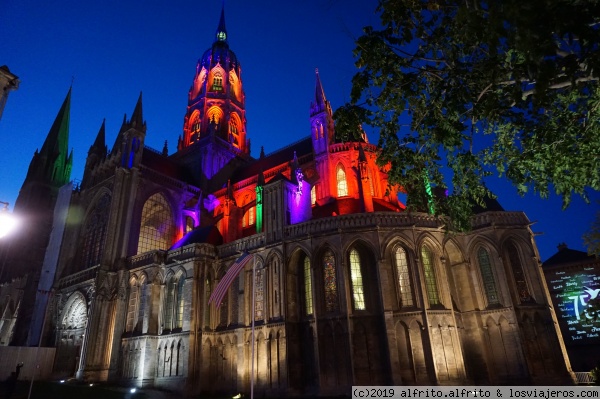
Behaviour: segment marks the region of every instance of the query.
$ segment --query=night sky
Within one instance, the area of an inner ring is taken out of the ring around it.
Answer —
[[[212,44],[220,15],[221,1],[157,1],[106,0],[101,2],[21,0],[3,0],[0,15],[0,65],[6,65],[21,81],[19,90],[11,92],[0,123],[0,201],[8,201],[13,206],[35,149],[40,148],[71,85],[73,86],[69,145],[74,149],[72,179],[81,180],[87,152],[106,117],[107,146],[111,148],[125,114],[130,117],[138,97],[142,91],[144,117],[148,125],[146,145],[161,150],[167,139],[170,154],[176,150],[177,137],[181,135],[188,94],[197,61]],[[243,84],[246,96],[247,133],[252,143],[252,155],[257,157],[263,145],[266,154],[309,135],[309,107],[314,94],[315,68],[319,68],[326,95],[334,109],[349,100],[351,79],[356,70],[353,57],[354,41],[361,33],[363,26],[379,24],[374,1],[353,0],[255,1],[226,0],[225,11],[229,45],[241,62]],[[542,261],[554,254],[558,243],[566,242],[570,248],[584,250],[581,234],[588,229],[594,214],[599,209],[600,193],[592,193],[593,204],[587,205],[577,197],[567,211],[561,211],[561,198],[541,200],[534,196],[519,197],[511,184],[492,178],[488,183],[506,210],[523,210],[535,224],[532,231],[543,234],[536,237]],[[371,143],[378,138],[367,128]]]

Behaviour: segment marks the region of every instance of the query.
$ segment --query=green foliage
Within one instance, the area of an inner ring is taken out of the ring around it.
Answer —
[[[367,28],[358,40],[355,52],[359,72],[354,76],[351,102],[335,111],[336,131],[342,140],[358,139],[360,133],[356,126],[364,122],[380,132],[381,164],[391,163],[390,182],[404,187],[412,198],[408,205],[413,209],[425,210],[427,200],[422,182],[424,173],[435,187],[451,187],[451,197],[434,206],[444,214],[459,218],[454,228],[468,228],[469,210],[473,202],[481,203],[490,194],[483,183],[486,176],[493,172],[510,180],[522,194],[531,191],[545,197],[553,190],[562,197],[565,208],[575,192],[587,200],[586,189],[600,190],[600,91],[597,84],[600,71],[600,5],[599,1],[555,0],[458,1],[454,0],[380,0],[377,10],[381,15],[382,29]]]

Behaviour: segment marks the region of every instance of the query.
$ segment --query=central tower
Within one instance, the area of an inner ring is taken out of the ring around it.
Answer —
[[[197,64],[194,78],[188,96],[188,106],[184,121],[183,134],[178,143],[178,152],[199,142],[209,141],[214,143],[225,144],[230,148],[231,155],[249,155],[250,149],[246,137],[245,95],[243,90],[241,76],[241,66],[234,52],[230,50],[225,24],[224,9],[222,9],[220,20],[212,46],[203,55]],[[207,177],[215,173],[203,170]]]

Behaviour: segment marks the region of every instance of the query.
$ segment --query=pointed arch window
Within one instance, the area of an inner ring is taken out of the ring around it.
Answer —
[[[185,276],[181,275],[179,278],[177,286],[175,306],[175,323],[174,328],[178,328],[181,329],[183,326],[183,318],[185,301],[184,300],[184,294]]]
[[[254,206],[247,210],[242,219],[242,227],[248,227],[254,225],[256,222],[256,207]]]
[[[400,297],[400,307],[410,307],[414,306],[412,284],[408,266],[408,262],[406,252],[404,248],[398,246],[395,250],[395,263],[397,275],[398,286]]]
[[[144,325],[146,317],[147,312],[148,286],[145,276],[140,279],[139,286],[138,312],[135,330],[140,332],[144,332]]]
[[[310,193],[311,199],[311,205],[315,205],[317,197],[316,194],[316,185],[314,185],[311,189]]]
[[[165,303],[163,314],[164,325],[163,326],[165,330],[171,330],[173,327],[173,306],[175,302],[175,292],[177,281],[175,277],[172,277],[167,284],[166,290],[166,294]]]
[[[364,288],[361,267],[361,261],[359,253],[355,248],[350,251],[350,270],[352,289],[354,308],[357,310],[365,310]]]
[[[265,269],[261,267],[257,266],[255,273],[255,314],[254,316],[256,321],[264,320],[264,297]]]
[[[439,296],[438,288],[435,273],[435,267],[433,258],[433,254],[429,247],[424,244],[421,248],[421,255],[422,259],[425,278],[426,291],[430,307],[431,306],[437,305],[441,304]]]
[[[337,185],[338,197],[348,196],[348,189],[346,175],[344,168],[341,164],[338,164],[337,168],[336,169],[336,175]]]
[[[185,232],[187,233],[193,230],[195,226],[195,222],[193,218],[189,216],[186,216],[185,219]]]
[[[136,326],[137,322],[138,300],[138,288],[137,281],[135,277],[130,279],[129,294],[129,298],[127,318],[126,331],[130,332],[133,331]]]
[[[483,286],[485,293],[487,299],[488,305],[494,305],[499,304],[498,294],[497,291],[488,251],[484,248],[480,247],[477,253],[478,261],[481,274],[482,278]]]
[[[312,286],[312,278],[310,260],[308,257],[304,257],[303,268],[304,288],[305,310],[306,315],[313,315]]]
[[[172,245],[175,231],[175,226],[170,205],[162,194],[158,193],[151,196],[145,203],[142,212],[141,224],[137,252],[139,254],[156,249],[166,250]]]
[[[325,308],[327,312],[337,311],[339,307],[338,301],[335,257],[331,251],[327,251],[322,258],[323,268],[323,279],[325,298]]]
[[[518,296],[521,303],[528,303],[533,302],[533,298],[531,297],[529,289],[523,269],[518,251],[514,243],[513,242],[509,242],[506,247],[506,249],[510,266],[516,286]]]
[[[88,268],[96,265],[100,263],[101,258],[104,248],[106,238],[111,199],[110,195],[106,193],[98,201],[94,209],[87,219],[83,235],[83,240],[81,260],[83,268]]]
[[[222,91],[223,89],[223,78],[221,74],[217,72],[217,73],[214,74],[213,78],[212,87],[212,91]]]

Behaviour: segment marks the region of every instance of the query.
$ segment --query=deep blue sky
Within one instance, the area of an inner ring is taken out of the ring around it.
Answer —
[[[130,116],[140,92],[143,92],[144,117],[148,127],[146,144],[160,150],[168,139],[170,153],[176,149],[177,135],[181,134],[187,99],[197,60],[213,42],[221,7],[221,1],[158,1],[105,0],[100,2],[21,0],[4,0],[0,17],[0,65],[6,64],[21,80],[20,89],[11,93],[0,124],[0,201],[9,201],[13,207],[34,151],[40,147],[73,80],[70,145],[74,150],[73,179],[81,179],[86,155],[105,117],[106,121],[107,145],[112,146],[125,113]],[[309,104],[314,95],[315,70],[318,66],[327,97],[335,109],[349,99],[351,79],[356,70],[353,57],[354,39],[361,34],[363,25],[377,25],[379,19],[374,13],[376,1],[353,0],[253,1],[227,0],[225,7],[229,44],[240,60],[246,100],[248,138],[252,139],[252,155],[257,156],[262,145],[267,153],[309,135]],[[558,242],[566,242],[572,248],[584,250],[581,236],[588,227],[599,203],[587,205],[577,197],[568,210],[563,213],[559,197],[542,201],[531,195],[521,198],[507,182],[493,180],[489,185],[499,196],[500,203],[508,210],[524,210],[532,221],[539,221],[533,226],[540,251],[542,261],[555,254]],[[594,193],[593,198],[600,201],[600,193]]]

